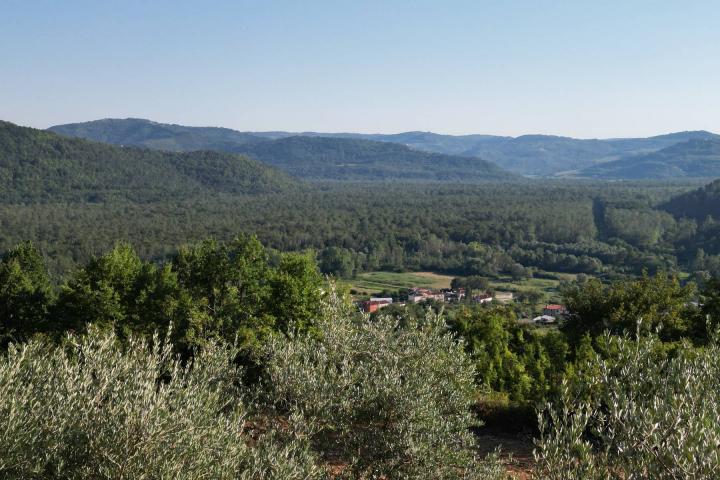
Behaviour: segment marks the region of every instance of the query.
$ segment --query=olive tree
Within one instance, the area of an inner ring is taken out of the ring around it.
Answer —
[[[720,348],[716,345],[700,350],[686,344],[670,355],[655,336],[634,339],[605,336],[606,350],[613,353],[604,358],[595,355],[583,367],[588,373],[581,385],[565,384],[560,399],[540,415],[542,434],[537,443],[538,478],[545,479],[701,479],[720,478]]]
[[[316,335],[276,337],[266,347],[266,394],[269,402],[282,414],[295,414],[317,429],[312,436],[313,446],[327,461],[341,463],[345,475],[354,478],[425,478],[440,479],[463,478],[494,478],[501,473],[497,463],[477,461],[473,453],[474,439],[470,429],[476,422],[470,412],[475,392],[473,363],[460,343],[449,333],[442,318],[430,313],[421,321],[408,320],[401,325],[398,319],[381,316],[373,321],[355,312],[332,292]]]
[[[130,338],[122,351],[115,335],[92,328],[86,337],[67,337],[64,347],[52,348],[35,340],[21,346],[12,343],[0,363],[0,477],[32,479],[259,479],[268,478],[310,479],[323,477],[306,443],[290,429],[250,435],[250,424],[240,401],[239,373],[232,363],[236,350],[208,342],[191,364],[184,365],[173,357],[171,347],[156,336],[151,343]]]

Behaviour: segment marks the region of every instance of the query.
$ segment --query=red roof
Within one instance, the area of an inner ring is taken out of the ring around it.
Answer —
[[[563,305],[554,304],[550,304],[545,307],[546,310],[561,310],[565,308]]]

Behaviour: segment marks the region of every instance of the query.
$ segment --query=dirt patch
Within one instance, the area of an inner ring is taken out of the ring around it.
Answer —
[[[480,457],[484,456],[492,453],[499,449],[500,451],[500,460],[505,466],[507,470],[515,479],[522,480],[529,480],[532,476],[532,472],[534,465],[533,450],[534,446],[532,440],[529,436],[520,435],[516,436],[504,436],[489,434],[481,434],[476,437],[478,442]]]

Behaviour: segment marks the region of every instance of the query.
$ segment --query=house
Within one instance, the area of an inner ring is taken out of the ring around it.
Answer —
[[[411,303],[419,303],[424,301],[427,299],[426,296],[420,293],[412,293],[412,292],[408,294],[408,302]]]
[[[493,298],[493,296],[488,293],[482,293],[482,294],[474,296],[473,301],[477,303],[483,304],[492,302]]]
[[[394,300],[390,297],[372,297],[368,300],[371,302],[377,302],[387,304],[392,304]]]
[[[413,303],[417,303],[424,302],[430,300],[434,300],[442,302],[446,301],[445,300],[445,294],[442,292],[435,292],[429,289],[423,288],[414,288],[409,291],[408,297],[408,302]]]
[[[380,309],[392,304],[393,302],[392,298],[373,297],[368,300],[360,302],[360,306],[363,311],[367,313],[374,313]]]
[[[452,290],[450,289],[443,289],[442,292],[444,296],[444,301],[449,302],[458,302],[462,300],[466,296],[465,289]]]
[[[533,320],[534,323],[539,324],[552,324],[556,323],[556,317],[548,315],[541,315],[543,316],[535,317]]]
[[[544,307],[543,311],[543,315],[556,317],[566,315],[569,313],[565,305],[557,304],[549,304]]]

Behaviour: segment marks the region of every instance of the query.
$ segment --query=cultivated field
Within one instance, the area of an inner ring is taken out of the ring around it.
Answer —
[[[362,273],[351,279],[340,280],[341,284],[354,291],[354,295],[363,296],[376,294],[384,290],[393,290],[408,289],[414,287],[419,287],[436,289],[449,288],[452,276],[428,272],[408,272],[400,273],[392,272],[377,271]],[[559,301],[559,287],[562,280],[573,281],[576,275],[553,272],[543,272],[556,278],[533,278],[521,280],[514,280],[508,276],[493,278],[488,277],[490,288],[496,291],[509,291],[517,293],[528,291],[537,291],[544,295],[543,301]]]
[[[430,272],[413,272],[401,273],[376,271],[359,274],[356,278],[342,280],[341,283],[345,284],[350,289],[355,291],[357,295],[368,295],[386,290],[393,290],[408,289],[414,287],[419,287],[436,289],[449,288],[452,276],[437,274]]]

